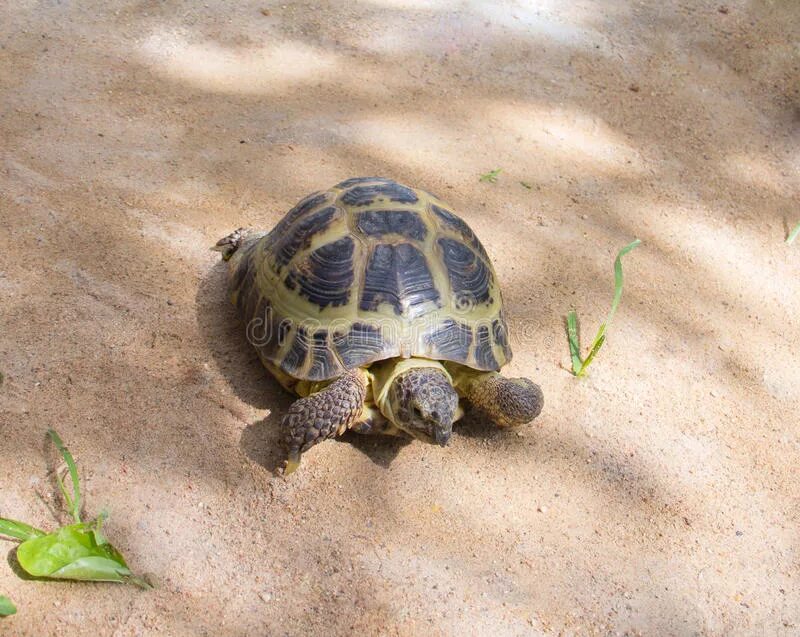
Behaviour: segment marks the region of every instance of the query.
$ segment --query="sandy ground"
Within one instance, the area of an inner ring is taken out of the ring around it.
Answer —
[[[15,599],[20,613],[0,622],[1,635],[512,635],[800,635],[799,423],[800,247],[782,244],[788,225],[799,221],[800,8],[793,2],[503,2],[400,0],[312,2],[22,2],[0,8],[0,368],[6,379],[0,390],[0,514],[52,528],[57,501],[47,471],[54,461],[44,431],[56,426],[79,460],[91,515],[109,509],[108,533],[137,572],[150,573],[159,586],[151,593],[124,586],[22,581],[3,560],[0,591]],[[300,197],[350,176],[381,174],[440,194],[474,227],[495,262],[511,319],[515,357],[509,371],[541,382],[548,403],[536,425],[505,434],[474,418],[463,423],[448,449],[355,436],[316,447],[289,480],[278,475],[277,423],[291,401],[259,365],[224,297],[223,272],[209,246],[237,226],[271,227]],[[626,258],[627,287],[608,342],[584,381],[571,377],[562,320],[576,307],[589,337],[609,307],[614,253],[636,236],[645,244]],[[479,174],[503,167],[497,184],[479,183]]]

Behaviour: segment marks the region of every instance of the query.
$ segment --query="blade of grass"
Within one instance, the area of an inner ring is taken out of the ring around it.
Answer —
[[[614,265],[615,283],[615,290],[611,308],[605,321],[601,324],[591,345],[587,357],[581,361],[580,354],[580,342],[577,327],[577,316],[574,310],[567,315],[567,328],[570,353],[572,361],[573,373],[578,377],[582,376],[606,340],[606,332],[612,321],[621,300],[623,285],[622,257],[642,243],[637,238],[618,252]]]
[[[62,478],[57,474],[56,475],[58,482],[70,513],[77,524],[81,522],[80,516],[81,498],[77,467],[71,454],[62,441],[60,437],[55,430],[49,429],[48,434],[61,454],[68,468],[73,489],[73,494],[71,498],[67,492]]]
[[[31,539],[41,537],[47,534],[41,530],[21,522],[4,518],[0,518],[0,535],[11,537],[25,541]]]
[[[800,222],[789,234],[786,240],[786,244],[790,244],[796,239],[799,234],[800,236]]]
[[[9,616],[14,614],[18,611],[15,606],[11,600],[7,596],[0,595],[0,617],[5,616]]]
[[[611,322],[621,299],[623,283],[623,276],[621,258],[641,244],[641,240],[637,239],[632,242],[620,250],[615,261],[614,267],[615,275],[615,292],[611,309],[603,327],[607,327]]]
[[[573,373],[577,375],[582,366],[582,362],[580,354],[580,341],[578,329],[577,316],[576,312],[573,310],[567,314],[567,329],[569,346],[572,364]]]

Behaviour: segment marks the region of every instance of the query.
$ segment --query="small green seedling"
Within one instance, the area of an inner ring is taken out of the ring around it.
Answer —
[[[503,168],[499,168],[492,170],[487,173],[480,176],[479,181],[481,182],[496,183],[499,175],[502,172]]]
[[[0,617],[9,616],[15,614],[17,610],[14,604],[8,597],[0,595]]]
[[[791,244],[800,234],[800,222],[789,234],[786,240],[786,244]]]
[[[567,314],[567,333],[572,365],[573,374],[578,377],[583,376],[588,367],[605,341],[607,329],[610,325],[619,304],[622,295],[623,279],[621,258],[641,243],[638,238],[619,251],[614,264],[615,280],[615,291],[611,309],[604,323],[602,323],[592,343],[587,357],[582,359],[580,353],[580,342],[577,315],[574,309]]]
[[[68,492],[60,471],[55,474],[68,510],[75,523],[49,533],[18,521],[0,518],[0,534],[23,541],[17,548],[17,559],[21,567],[29,574],[35,577],[91,581],[102,581],[130,583],[146,588],[152,588],[149,583],[131,572],[122,556],[108,541],[102,533],[102,525],[108,515],[103,511],[93,522],[82,522],[80,517],[81,497],[77,467],[71,454],[53,429],[47,432],[67,465],[73,492]]]

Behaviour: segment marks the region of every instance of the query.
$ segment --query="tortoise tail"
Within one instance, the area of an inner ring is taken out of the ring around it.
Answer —
[[[250,231],[244,228],[238,228],[234,232],[219,240],[212,249],[213,250],[221,252],[224,261],[228,261],[237,250],[240,247]]]

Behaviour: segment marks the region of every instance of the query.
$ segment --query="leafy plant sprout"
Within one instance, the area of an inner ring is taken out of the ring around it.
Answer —
[[[479,181],[481,182],[496,183],[499,175],[502,172],[503,168],[497,168],[486,173],[480,176]]]
[[[641,240],[637,239],[621,249],[616,257],[614,265],[615,279],[615,290],[611,309],[605,321],[601,324],[585,359],[581,358],[580,340],[576,310],[571,310],[567,316],[567,334],[572,365],[572,371],[575,376],[579,377],[584,375],[587,368],[605,342],[607,330],[611,323],[622,296],[623,278],[621,258],[640,244]]]
[[[56,432],[50,428],[48,434],[64,460],[67,469],[56,471],[56,478],[68,511],[75,522],[49,533],[22,522],[0,517],[0,534],[21,541],[17,549],[17,560],[24,571],[35,577],[43,578],[131,583],[144,588],[152,588],[151,584],[144,579],[133,574],[121,554],[108,541],[102,533],[102,524],[108,517],[105,510],[92,522],[82,522],[80,515],[82,500],[77,467],[73,457]],[[65,477],[68,472],[71,484],[71,494],[65,484]]]

